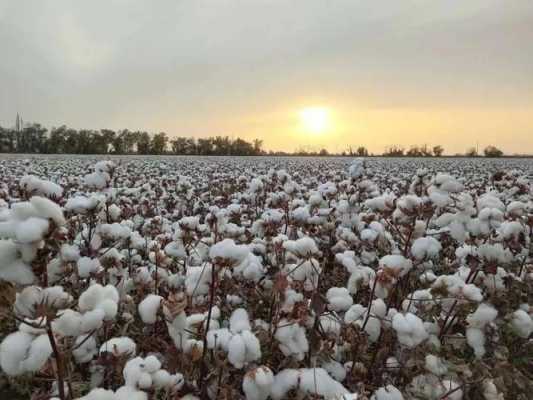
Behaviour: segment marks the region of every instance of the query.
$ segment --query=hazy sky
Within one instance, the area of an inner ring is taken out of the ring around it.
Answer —
[[[495,143],[508,152],[533,152],[533,0],[386,0],[282,0],[152,0],[146,1],[0,0],[0,125],[12,126],[18,110],[26,121],[38,121],[49,127],[64,124],[77,128],[143,129],[185,136],[231,135],[263,139],[267,148],[293,150],[302,145],[338,150],[362,144],[379,153],[387,144],[443,144],[448,153],[463,152],[468,146]],[[326,107],[330,112],[327,130],[319,134],[311,134],[301,127],[298,111],[309,106]]]

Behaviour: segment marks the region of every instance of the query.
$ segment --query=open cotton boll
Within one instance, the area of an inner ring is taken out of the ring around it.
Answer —
[[[157,314],[160,308],[163,297],[158,295],[150,294],[144,299],[140,302],[138,306],[138,310],[142,320],[146,324],[154,324],[157,320]]]
[[[110,339],[101,345],[100,350],[99,349],[100,354],[107,352],[112,353],[118,355],[125,355],[134,356],[136,353],[136,344],[131,338],[127,337],[116,337],[111,339]]]
[[[42,334],[33,339],[28,350],[25,358],[22,362],[22,367],[25,371],[32,372],[36,372],[40,370],[44,365],[53,352],[50,341],[47,334]]]
[[[40,217],[52,220],[57,226],[61,226],[65,224],[65,219],[61,207],[56,203],[46,198],[37,196],[33,196],[30,200],[31,205],[34,207],[35,211]]]
[[[309,344],[305,333],[305,329],[297,323],[291,322],[286,319],[283,319],[279,321],[275,334],[275,338],[279,343],[279,348],[285,356],[293,356],[298,360],[302,360],[309,349]]]
[[[427,339],[429,335],[425,329],[423,322],[419,317],[411,313],[406,313],[405,315],[398,313],[393,317],[392,326],[395,331],[396,331],[400,344],[409,348],[415,347]]]
[[[511,325],[518,336],[522,337],[522,338],[526,339],[530,336],[533,331],[533,320],[530,315],[523,310],[519,309],[512,314]]]
[[[47,220],[40,218],[35,217],[31,217],[26,220],[18,223],[17,223],[15,227],[15,237],[18,242],[21,243],[27,244],[40,241],[42,240],[49,229],[49,224]]]
[[[78,400],[117,400],[115,394],[112,390],[108,390],[100,388],[94,388],[96,389],[92,389],[89,393],[84,396],[77,399]]]
[[[333,379],[327,372],[327,371],[321,368],[311,368],[307,369],[301,369],[299,379],[299,391],[303,394],[310,395],[316,394],[325,398],[323,399],[336,399],[346,394],[349,394],[348,390],[339,382]]]
[[[417,260],[432,259],[437,257],[442,247],[439,241],[432,237],[421,237],[414,241],[411,247],[411,253]]]
[[[425,369],[434,374],[438,376],[445,375],[448,370],[448,369],[441,359],[431,354],[428,354],[425,358]]]
[[[32,175],[25,175],[20,179],[19,184],[21,188],[32,194],[37,195],[42,195],[50,197],[60,198],[63,194],[63,190],[61,186],[48,180],[44,180]]]
[[[403,400],[404,398],[401,392],[394,386],[390,384],[380,388],[374,392],[370,399],[373,400]]]
[[[99,284],[94,284],[88,288],[80,295],[78,303],[80,311],[90,311],[100,309],[104,311],[106,320],[113,319],[116,315],[118,308],[119,295],[117,290],[114,286],[110,285],[103,286]]]
[[[28,333],[18,331],[13,333],[12,333],[5,338],[0,345],[0,366],[5,373],[10,376],[16,376],[25,372],[24,366],[23,362],[27,355],[28,349],[29,349],[34,338],[34,336]]]
[[[24,285],[29,285],[35,281],[35,276],[31,267],[20,258],[18,252],[18,247],[12,240],[0,240],[0,260],[3,260],[0,264],[0,279],[17,284]]]
[[[328,309],[339,312],[340,311],[346,311],[351,307],[353,303],[353,299],[347,289],[343,287],[333,287],[328,290],[326,295],[328,300]]]
[[[232,333],[236,334],[241,332],[245,330],[250,330],[251,328],[247,311],[243,307],[235,310],[232,314],[230,318],[230,329]]]
[[[473,348],[477,358],[483,357],[486,351],[485,348],[486,337],[485,339],[484,327],[495,319],[498,312],[494,307],[485,303],[481,303],[474,313],[469,314],[466,319],[468,326],[466,330],[466,336],[468,345]]]
[[[84,214],[90,211],[95,209],[100,206],[100,202],[98,197],[94,196],[90,197],[80,196],[73,196],[75,197],[70,197],[67,201],[65,205],[65,210],[73,212],[79,214]]]
[[[148,400],[148,394],[145,392],[141,391],[129,386],[121,386],[115,393],[115,400]]]
[[[75,311],[70,309],[59,311],[58,315],[59,317],[52,321],[52,327],[53,331],[58,333],[64,336],[79,336],[82,332],[82,322],[83,318],[81,314]]]
[[[365,172],[365,161],[362,159],[355,159],[349,167],[348,172],[350,177],[354,179],[356,179],[362,176]]]
[[[97,347],[96,340],[91,335],[88,339],[86,336],[79,336],[74,343],[74,349],[72,353],[75,359],[78,364],[90,362],[97,353]]]
[[[102,268],[102,267],[98,258],[82,257],[77,260],[77,266],[78,274],[80,278],[88,278],[92,274],[99,272]]]
[[[246,400],[265,400],[269,397],[274,380],[274,376],[269,367],[261,366],[246,373],[243,380],[242,388],[246,398]]]
[[[290,240],[283,242],[283,247],[288,251],[300,257],[310,257],[317,254],[319,251],[314,240],[307,236],[294,241]]]
[[[241,262],[246,258],[249,253],[248,247],[244,245],[236,245],[232,239],[225,239],[211,246],[209,253],[211,260],[221,259],[226,261],[233,265],[235,265]]]

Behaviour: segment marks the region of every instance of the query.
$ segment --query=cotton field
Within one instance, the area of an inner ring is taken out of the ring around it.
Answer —
[[[533,392],[533,161],[516,159],[494,160],[483,159],[205,158],[31,158],[9,157],[0,160],[0,398],[112,400],[179,399],[336,399],[353,400],[450,399],[530,399]]]

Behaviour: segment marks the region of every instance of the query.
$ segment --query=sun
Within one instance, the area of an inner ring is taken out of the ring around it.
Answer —
[[[330,122],[329,111],[326,107],[307,107],[300,110],[299,115],[300,122],[303,128],[307,132],[317,134],[321,133],[327,130]]]

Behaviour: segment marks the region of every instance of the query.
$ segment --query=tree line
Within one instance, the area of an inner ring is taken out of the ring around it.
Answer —
[[[264,154],[262,141],[258,139],[249,142],[240,138],[232,139],[227,136],[221,136],[202,138],[183,137],[169,138],[165,132],[149,133],[145,131],[131,131],[127,129],[115,131],[109,129],[93,130],[82,129],[78,130],[63,126],[53,128],[49,131],[39,124],[28,124],[22,130],[8,129],[0,127],[0,152],[7,153],[80,154],[134,154],[151,155],[173,154],[180,155],[243,155],[247,156]]]
[[[0,153],[80,154],[123,154],[156,155],[170,154],[175,155],[209,155],[256,156],[260,155],[281,156],[353,156],[366,157],[370,156],[399,157],[440,157],[445,153],[442,146],[415,145],[407,149],[398,145],[389,146],[382,154],[371,154],[366,147],[360,146],[354,149],[350,146],[345,150],[339,153],[330,153],[325,149],[314,151],[300,149],[293,152],[273,151],[266,152],[263,148],[263,140],[256,139],[250,142],[240,138],[233,139],[227,136],[215,136],[203,138],[183,137],[169,138],[165,132],[151,133],[144,131],[131,131],[127,129],[116,131],[108,129],[92,130],[85,129],[77,130],[64,125],[50,130],[37,123],[27,124],[20,130],[0,127]],[[504,155],[503,151],[491,145],[482,150],[485,157],[500,157]],[[470,148],[463,154],[456,154],[456,156],[463,156],[474,157],[479,155],[476,148]]]

